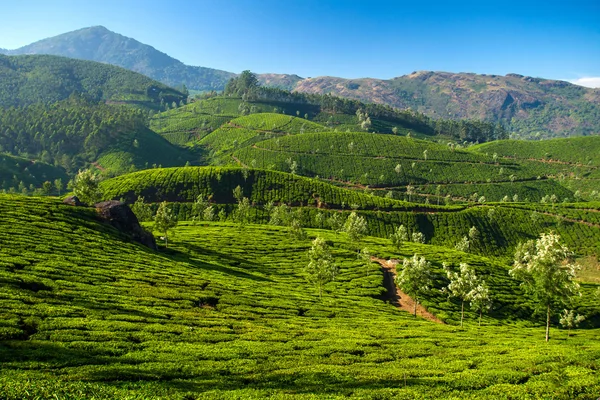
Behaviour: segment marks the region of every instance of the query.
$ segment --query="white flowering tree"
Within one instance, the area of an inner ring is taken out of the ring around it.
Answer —
[[[356,247],[357,243],[366,235],[367,231],[367,223],[365,219],[357,214],[356,212],[352,212],[348,217],[343,227],[343,230],[347,235],[350,242],[353,247]]]
[[[474,290],[482,283],[475,273],[474,269],[466,263],[460,263],[459,272],[455,272],[451,270],[448,264],[444,263],[444,269],[450,282],[444,290],[450,295],[448,296],[457,298],[461,300],[461,327],[463,326],[464,314],[464,303],[473,299]]]
[[[414,300],[414,315],[416,318],[417,306],[423,296],[430,292],[433,283],[432,276],[432,266],[424,257],[420,257],[416,254],[411,258],[403,260],[402,269],[396,274],[395,283],[400,289]]]
[[[103,194],[99,186],[99,178],[91,170],[87,169],[85,170],[80,170],[71,183],[71,187],[74,195],[82,202],[91,206],[98,202],[102,199]]]
[[[408,232],[405,226],[404,225],[400,225],[396,230],[395,232],[390,235],[390,239],[393,245],[399,250],[401,247],[403,243],[408,241]]]
[[[337,267],[334,265],[332,257],[327,244],[323,238],[317,236],[312,243],[312,246],[308,253],[309,262],[305,268],[305,273],[307,281],[317,287],[320,300],[322,297],[322,289],[324,285],[334,279],[338,271]]]
[[[570,335],[570,330],[579,326],[582,321],[586,320],[584,316],[577,314],[572,310],[565,309],[561,315],[559,322],[562,327],[568,329],[567,337],[571,336]]]
[[[544,309],[546,313],[546,341],[549,341],[549,333],[552,308],[565,303],[574,295],[580,295],[579,286],[574,279],[579,266],[568,261],[573,257],[568,248],[560,243],[560,236],[552,231],[551,233],[543,233],[539,239],[519,244],[515,253],[513,268],[510,271],[511,276],[521,280],[526,291],[532,295],[539,309]]]
[[[489,293],[489,290],[484,280],[480,280],[479,284],[471,291],[470,296],[470,307],[479,313],[479,321],[478,323],[481,327],[481,323],[482,315],[484,310],[489,310],[492,305],[492,299]]]

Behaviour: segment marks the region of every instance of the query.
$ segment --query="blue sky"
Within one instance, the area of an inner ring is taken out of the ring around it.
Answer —
[[[25,2],[1,1],[0,47],[13,49],[40,39],[88,26],[99,25],[152,46],[186,63],[237,72],[247,69],[257,72],[294,73],[304,77],[328,75],[349,78],[369,77],[389,78],[421,70],[482,73],[503,75],[511,72],[532,76],[567,80],[588,79],[588,85],[600,85],[600,1],[469,1],[465,2],[431,1],[277,0],[201,0],[189,1],[173,0],[151,1],[127,0],[78,1],[56,0],[29,0]]]

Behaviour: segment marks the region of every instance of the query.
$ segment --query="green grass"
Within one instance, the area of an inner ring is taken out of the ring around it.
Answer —
[[[506,277],[506,267],[488,260],[430,246],[407,245],[399,254],[378,239],[365,240],[373,254],[402,256],[420,252],[433,261],[437,269],[443,260],[472,262],[480,273],[487,273],[495,293],[506,310],[495,308],[478,329],[474,314],[469,312],[465,329],[414,318],[379,299],[382,292],[382,272],[374,266],[367,277],[343,237],[324,231],[309,231],[309,235],[322,234],[332,243],[335,261],[342,269],[337,280],[327,285],[322,303],[301,275],[310,241],[294,241],[278,228],[251,225],[242,230],[228,224],[181,225],[173,235],[170,249],[154,252],[133,243],[96,219],[92,210],[68,207],[55,200],[1,196],[0,201],[0,262],[1,297],[0,306],[0,384],[3,398],[200,398],[411,398],[593,398],[600,389],[598,374],[600,351],[597,329],[577,330],[567,341],[566,332],[553,329],[551,343],[543,343],[543,327],[508,312],[515,306],[526,312],[529,303],[517,299],[518,288]],[[456,321],[459,305],[438,294],[425,303],[433,310],[433,302],[450,323]],[[587,290],[582,302],[594,303]]]

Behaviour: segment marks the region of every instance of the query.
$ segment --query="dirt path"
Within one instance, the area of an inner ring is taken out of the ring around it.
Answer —
[[[392,304],[412,314],[414,313],[414,300],[398,288],[397,287],[394,282],[396,274],[396,269],[397,261],[386,260],[375,257],[371,257],[371,260],[380,264],[384,274],[384,284],[388,291],[388,294]],[[417,307],[417,315],[427,320],[441,324],[444,324],[444,322],[428,311],[420,304]]]
[[[242,167],[245,168],[250,168],[247,165],[242,162],[237,157],[233,155],[230,156]]]
[[[91,164],[96,168],[102,172],[105,172],[106,170],[105,168],[101,166],[98,162],[92,162]]]

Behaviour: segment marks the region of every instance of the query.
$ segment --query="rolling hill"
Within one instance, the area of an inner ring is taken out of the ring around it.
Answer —
[[[465,73],[420,71],[388,80],[370,78],[358,79],[346,79],[326,76],[305,79],[293,74],[258,74],[259,81],[267,86],[304,93],[329,94],[421,112],[432,118],[467,119],[481,120],[501,124],[521,138],[530,139],[571,136],[595,135],[600,133],[600,89],[589,89],[561,81],[511,74],[505,76]],[[223,90],[227,82],[237,74],[209,68],[188,66],[148,45],[110,31],[103,27],[97,26],[82,29],[39,41],[16,50],[4,50],[5,54],[50,54],[114,64],[143,74],[173,87],[183,87],[200,91]]]
[[[435,290],[422,299],[425,306],[446,324],[417,318],[398,308],[382,283],[389,272],[374,263],[363,265],[345,236],[322,230],[308,230],[308,239],[292,239],[282,228],[253,225],[240,229],[229,223],[180,224],[170,247],[157,253],[133,242],[109,225],[100,221],[93,209],[67,206],[55,199],[0,196],[0,240],[11,245],[0,248],[0,280],[4,288],[0,294],[0,383],[4,399],[43,398],[130,398],[134,399],[229,398],[389,398],[448,397],[475,398],[520,397],[591,398],[599,391],[597,376],[599,349],[596,329],[579,329],[566,341],[566,332],[552,329],[553,341],[543,343],[543,331],[531,315],[534,304],[507,273],[507,265],[489,259],[430,245],[407,243],[398,251],[385,240],[367,237],[362,241],[378,258],[409,257],[418,252],[433,264]],[[446,283],[442,262],[471,264],[479,274],[486,277],[495,306],[483,316],[483,327],[476,326],[477,313],[467,309],[465,328],[457,328],[461,304],[439,291]],[[303,273],[312,238],[318,235],[326,238],[339,271],[335,280],[325,284],[322,300]],[[577,300],[576,309],[598,314],[598,304],[593,302],[593,285],[585,285],[585,295]]]
[[[102,101],[120,104],[129,104],[150,109],[157,109],[164,103],[180,102],[186,98],[183,94],[143,75],[121,68],[96,62],[84,61],[49,55],[6,56],[0,55],[0,107],[20,106],[43,102],[54,102],[65,99],[74,93],[80,94],[96,101]]]

